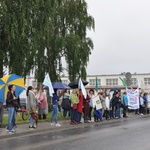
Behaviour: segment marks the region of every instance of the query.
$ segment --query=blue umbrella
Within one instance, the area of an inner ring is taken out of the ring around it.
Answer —
[[[71,88],[67,85],[61,82],[52,82],[52,85],[54,89],[69,89]]]
[[[3,78],[0,78],[0,101],[3,102],[5,101],[3,100],[6,100],[8,90],[8,86],[11,85],[15,85],[16,87],[15,93],[17,98],[25,88],[24,82],[24,78],[21,77],[15,74],[11,74],[11,75],[4,76]]]
[[[54,89],[71,89],[69,86],[61,82],[52,82],[52,85]],[[46,89],[48,89],[47,85],[45,88]]]
[[[120,89],[116,87],[112,88],[111,87],[110,91],[119,91]]]

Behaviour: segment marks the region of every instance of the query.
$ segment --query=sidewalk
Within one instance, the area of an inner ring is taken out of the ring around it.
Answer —
[[[8,134],[10,133],[6,132],[6,129],[4,128],[0,128],[0,139],[4,139],[9,138],[21,136],[30,135],[39,133],[48,132],[52,132],[61,130],[72,129],[82,127],[90,126],[94,125],[98,125],[99,123],[99,125],[110,124],[116,122],[127,120],[145,117],[147,117],[150,115],[139,116],[141,115],[135,115],[134,113],[130,113],[128,118],[113,119],[108,121],[107,121],[104,119],[103,123],[99,122],[85,123],[80,124],[76,125],[70,125],[70,120],[66,120],[60,121],[59,122],[61,125],[61,127],[52,126],[51,127],[50,122],[42,122],[38,124],[36,129],[32,129],[32,130],[29,129],[29,125],[27,124],[17,125],[16,132],[15,134]],[[83,123],[83,120],[82,121]]]

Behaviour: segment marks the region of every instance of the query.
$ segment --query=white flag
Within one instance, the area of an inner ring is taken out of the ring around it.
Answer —
[[[140,85],[139,79],[136,79],[136,81],[139,89],[140,87],[141,89],[141,83]]]
[[[49,89],[49,93],[52,98],[53,96],[54,91],[52,85],[49,74],[47,73],[43,82],[43,85],[47,86]]]
[[[79,79],[78,88],[81,89],[85,99],[86,99],[87,95],[86,90],[82,82],[81,78]]]

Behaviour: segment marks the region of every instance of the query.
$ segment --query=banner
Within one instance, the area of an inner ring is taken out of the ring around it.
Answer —
[[[138,89],[134,90],[134,91],[130,89],[126,89],[128,100],[128,107],[131,109],[139,109],[139,90]]]
[[[102,109],[102,107],[101,102],[98,95],[96,97],[92,98],[93,108],[97,107],[96,108],[96,110]]]
[[[47,73],[43,82],[43,85],[47,86],[49,89],[49,94],[52,98],[53,96],[54,91],[52,85],[49,74]]]

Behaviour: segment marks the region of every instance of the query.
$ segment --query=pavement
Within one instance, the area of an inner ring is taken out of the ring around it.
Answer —
[[[103,123],[99,122],[85,123],[74,125],[70,125],[70,120],[66,120],[60,121],[58,122],[62,125],[60,127],[52,126],[51,127],[50,122],[41,122],[38,124],[36,129],[31,130],[30,131],[29,126],[30,125],[26,124],[17,125],[16,132],[15,134],[8,134],[10,133],[6,132],[6,129],[4,128],[0,128],[0,140],[5,139],[13,138],[21,136],[25,136],[25,135],[27,136],[39,133],[49,132],[60,131],[71,129],[75,129],[81,127],[87,127],[92,125],[96,125],[99,124],[103,126],[103,125],[107,124],[111,124],[117,122],[121,122],[127,120],[133,119],[134,117],[134,119],[144,117],[142,118],[150,116],[148,115],[141,116],[139,115],[135,115],[134,113],[130,113],[128,118],[113,119],[108,121],[104,119]],[[82,121],[83,123],[83,120]]]

